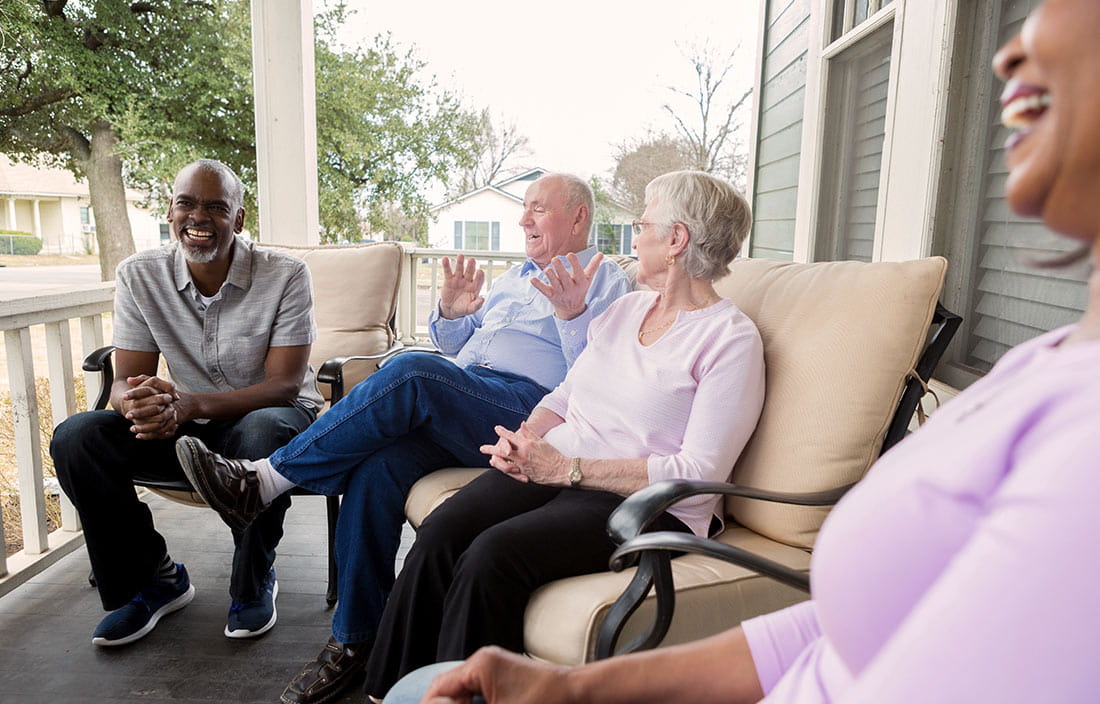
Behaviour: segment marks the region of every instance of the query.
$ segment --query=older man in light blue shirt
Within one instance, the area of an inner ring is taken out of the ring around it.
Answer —
[[[430,317],[431,339],[449,358],[424,352],[399,355],[355,388],[301,435],[267,459],[253,462],[223,459],[188,437],[176,446],[189,477],[210,504],[231,524],[245,525],[276,497],[295,484],[326,495],[343,495],[336,539],[339,599],[334,616],[332,637],[324,650],[297,675],[284,692],[282,702],[297,704],[326,701],[355,680],[365,664],[393,579],[406,493],[415,481],[432,470],[453,465],[486,466],[478,446],[496,442],[495,426],[517,427],[546,393],[559,384],[585,345],[589,321],[631,288],[623,270],[587,245],[593,207],[592,191],[583,180],[567,174],[549,174],[535,181],[526,192],[522,220],[528,260],[502,275],[483,297],[484,271],[460,254],[454,267],[444,258],[444,281],[438,307]]]

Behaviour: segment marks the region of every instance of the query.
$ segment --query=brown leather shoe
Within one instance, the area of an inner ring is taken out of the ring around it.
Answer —
[[[321,704],[333,699],[358,681],[364,670],[371,648],[370,643],[344,644],[331,637],[318,657],[306,665],[287,687],[279,699],[284,704]]]
[[[266,507],[260,497],[259,482],[253,463],[247,460],[227,459],[211,451],[197,438],[185,436],[178,439],[175,446],[177,456],[189,481],[210,507],[217,511],[225,523],[238,530],[244,530]]]

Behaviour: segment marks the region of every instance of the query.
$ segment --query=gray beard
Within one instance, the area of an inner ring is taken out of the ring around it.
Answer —
[[[211,263],[217,257],[217,248],[203,250],[199,249],[193,249],[187,245],[181,243],[181,249],[184,256],[187,261],[192,263],[201,264]]]

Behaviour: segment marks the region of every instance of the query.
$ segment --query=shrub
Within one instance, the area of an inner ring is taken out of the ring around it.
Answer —
[[[43,244],[42,240],[29,233],[18,231],[0,230],[0,254],[31,255],[36,255],[41,251]]]

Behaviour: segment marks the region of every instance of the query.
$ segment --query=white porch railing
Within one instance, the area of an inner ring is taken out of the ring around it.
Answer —
[[[31,326],[45,325],[45,341],[53,425],[78,411],[73,384],[73,354],[69,320],[80,319],[82,351],[86,354],[103,345],[102,314],[111,312],[114,289],[113,282],[75,289],[0,302],[0,328],[4,333],[12,409],[18,483],[22,522],[23,549],[8,559],[0,549],[0,596],[84,543],[77,513],[65,496],[61,496],[61,528],[53,533],[47,533],[38,403],[35,391],[34,353],[31,342]],[[99,380],[86,376],[87,396],[94,398]],[[0,522],[0,539],[5,536]]]
[[[428,315],[438,302],[438,292],[443,279],[441,259],[448,256],[453,264],[458,253],[474,257],[486,272],[486,285],[513,265],[525,261],[526,255],[521,253],[489,252],[416,248],[407,248],[397,309],[397,328],[402,340],[407,343],[425,340],[428,334],[427,325]]]
[[[73,385],[73,354],[69,320],[80,319],[82,356],[103,345],[102,314],[112,312],[114,283],[104,284],[0,302],[0,330],[4,331],[14,424],[18,487],[22,516],[23,550],[6,559],[0,548],[0,595],[5,594],[84,542],[78,517],[67,497],[61,495],[62,528],[47,534],[38,404],[35,393],[35,377],[43,372],[35,370],[30,327],[44,324],[53,426],[74,413],[87,409],[77,407]],[[459,253],[475,257],[486,273],[486,283],[527,257],[522,253],[472,252],[406,247],[396,319],[399,337],[409,344],[427,339],[427,317],[438,300],[438,292],[443,280],[441,259],[446,256],[453,261]],[[86,376],[86,398],[95,399],[100,379],[95,374]],[[0,522],[0,540],[4,537]]]

